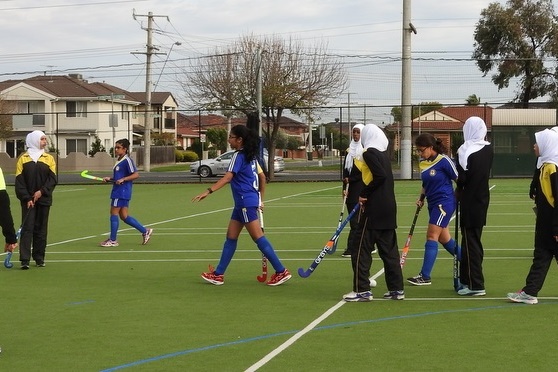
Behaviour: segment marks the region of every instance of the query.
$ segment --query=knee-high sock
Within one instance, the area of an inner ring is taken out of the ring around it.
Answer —
[[[422,276],[426,278],[431,278],[431,272],[433,268],[437,256],[438,250],[438,241],[428,240],[425,244],[425,250],[423,264],[421,271]]]
[[[453,256],[455,251],[456,243],[454,239],[452,237],[447,243],[443,244],[444,248]],[[461,248],[458,244],[457,246],[457,256],[459,261],[461,261]]]
[[[255,241],[256,245],[257,243],[258,248],[267,258],[277,273],[278,272],[284,272],[285,268],[280,261],[273,248],[271,244],[264,235]]]
[[[128,216],[127,218],[123,220],[125,223],[133,227],[143,234],[148,230],[142,225],[134,218],[132,216]]]
[[[114,241],[117,239],[117,233],[119,226],[119,219],[118,215],[111,215],[110,218],[110,239]]]
[[[215,274],[220,275],[224,274],[233,257],[234,254],[237,247],[237,240],[227,238],[224,244],[223,249],[218,266],[215,270]]]

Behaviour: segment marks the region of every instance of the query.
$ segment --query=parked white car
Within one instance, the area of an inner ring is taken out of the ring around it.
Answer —
[[[191,174],[199,175],[204,178],[212,176],[225,174],[231,161],[232,156],[235,151],[228,151],[216,158],[203,160],[190,163],[190,170]],[[274,171],[275,173],[284,171],[285,165],[283,157],[275,156],[274,161]],[[264,161],[267,163],[268,156],[267,149],[264,149]]]

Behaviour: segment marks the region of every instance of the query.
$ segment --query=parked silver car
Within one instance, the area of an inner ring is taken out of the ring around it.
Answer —
[[[216,158],[203,160],[190,163],[190,170],[191,174],[199,175],[204,178],[212,176],[225,174],[231,161],[232,156],[235,151],[228,151]],[[274,161],[274,171],[275,173],[284,171],[285,165],[283,157],[275,156]],[[267,149],[264,149],[264,161],[267,163],[268,156]]]

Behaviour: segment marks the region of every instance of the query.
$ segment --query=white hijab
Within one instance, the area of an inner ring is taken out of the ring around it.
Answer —
[[[464,143],[459,147],[458,152],[459,163],[465,171],[467,170],[468,162],[468,157],[472,154],[480,150],[485,146],[491,144],[485,140],[487,132],[487,128],[484,120],[479,117],[473,116],[466,120],[463,127]]]
[[[26,140],[27,152],[34,162],[37,162],[40,157],[44,152],[44,149],[40,149],[40,141],[43,136],[45,136],[44,132],[36,130],[27,135]]]
[[[350,173],[355,159],[357,155],[362,153],[362,147],[361,142],[359,137],[359,141],[355,141],[352,139],[351,140],[345,161],[345,169]],[[358,129],[361,133],[364,126],[363,124],[356,124],[351,130]],[[353,137],[351,132],[351,139]]]
[[[541,158],[540,155],[537,159],[537,163],[536,167],[538,170],[542,166],[543,162],[542,163]],[[551,130],[557,132],[558,134],[558,126],[554,126],[556,127],[551,128]],[[540,148],[539,149],[540,151]]]
[[[374,148],[382,152],[386,151],[388,147],[389,141],[383,130],[374,124],[366,124],[361,131],[361,140],[362,146],[364,151],[369,148]],[[362,153],[357,158],[358,160],[362,160]]]
[[[537,163],[538,169],[545,163],[550,163],[554,164],[558,166],[558,132],[550,129],[546,129],[535,133],[535,139],[539,149],[539,158]]]

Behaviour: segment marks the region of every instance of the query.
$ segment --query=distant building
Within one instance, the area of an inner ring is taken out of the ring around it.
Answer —
[[[142,141],[145,127],[145,92],[132,92],[104,83],[90,83],[77,74],[65,76],[39,76],[18,80],[9,80],[0,82],[0,122],[10,124],[14,130],[9,138],[0,140],[0,152],[5,152],[11,157],[15,157],[25,150],[24,143],[26,135],[33,130],[42,130],[49,138],[49,146],[56,148],[60,156],[64,157],[73,152],[88,153],[97,136],[100,140],[102,145],[108,150],[112,148],[115,140],[126,138],[139,145]],[[152,133],[162,133],[169,132],[176,137],[176,111],[179,106],[170,92],[153,92],[151,98],[151,117],[153,121]]]

